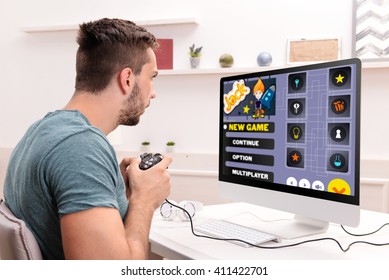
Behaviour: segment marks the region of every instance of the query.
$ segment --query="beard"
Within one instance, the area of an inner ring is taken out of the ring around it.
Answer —
[[[144,113],[145,109],[142,98],[141,97],[141,92],[137,82],[135,82],[135,84],[130,96],[123,103],[123,107],[120,112],[118,123],[118,125],[133,126],[137,125],[138,124],[140,120],[140,116]]]

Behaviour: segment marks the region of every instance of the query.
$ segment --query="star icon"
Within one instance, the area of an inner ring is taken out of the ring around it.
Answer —
[[[291,154],[292,160],[292,161],[296,161],[296,163],[299,159],[299,154],[298,156],[295,152],[292,156]]]
[[[344,80],[345,76],[341,76],[340,72],[339,74],[336,78],[335,76],[336,82],[337,83],[343,83],[343,78]]]
[[[304,168],[304,164],[303,160],[304,158],[302,152],[289,148],[288,147],[287,154],[288,152],[287,164],[288,166],[293,167]]]
[[[245,114],[249,114],[250,109],[247,104],[243,109]]]

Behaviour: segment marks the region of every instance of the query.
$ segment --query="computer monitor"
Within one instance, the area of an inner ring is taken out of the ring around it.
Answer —
[[[232,200],[247,202],[296,214],[295,218],[288,221],[265,223],[263,230],[287,238],[294,238],[326,231],[330,222],[350,226],[359,225],[360,167],[360,92],[361,61],[353,58],[341,60],[224,77],[220,81],[219,179],[221,195]]]

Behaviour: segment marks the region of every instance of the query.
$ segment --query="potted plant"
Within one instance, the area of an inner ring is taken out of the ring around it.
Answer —
[[[193,69],[195,69],[199,68],[200,58],[202,54],[202,46],[196,48],[194,43],[189,48],[190,51],[189,52],[191,67]]]
[[[150,143],[149,141],[145,141],[141,143],[141,151],[144,152],[150,152],[151,146],[150,147]]]
[[[168,153],[172,153],[174,150],[175,142],[171,141],[168,141],[166,144],[166,150]]]

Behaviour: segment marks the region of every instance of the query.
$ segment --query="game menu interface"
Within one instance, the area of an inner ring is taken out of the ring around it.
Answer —
[[[359,182],[359,136],[360,62],[357,58],[295,67],[221,78],[220,154],[221,152],[220,173],[224,179],[236,182],[243,182],[252,186],[264,185],[273,189],[278,188],[285,190],[292,188],[310,189],[319,192],[327,192],[347,196],[355,196],[355,187]]]

